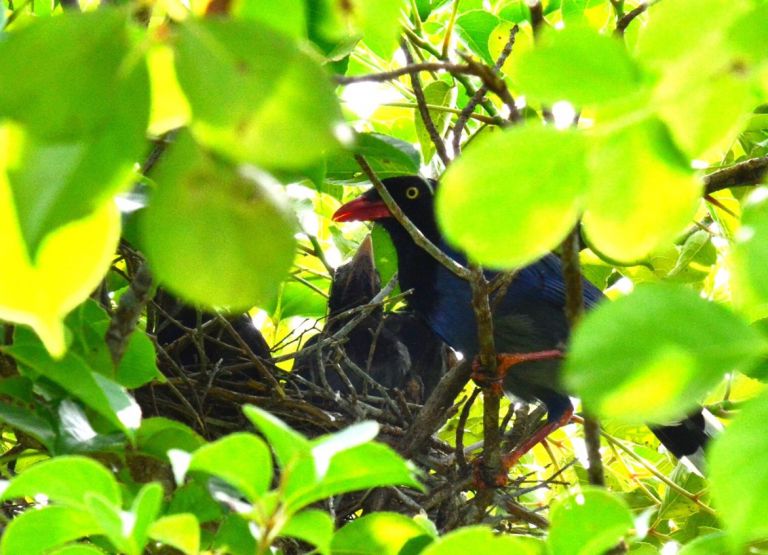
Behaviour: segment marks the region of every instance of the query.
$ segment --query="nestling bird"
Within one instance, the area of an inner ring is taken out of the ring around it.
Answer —
[[[548,412],[547,421],[531,438],[505,458],[507,469],[553,430],[569,421],[573,411],[572,403],[560,380],[561,359],[557,354],[565,348],[569,335],[569,326],[565,314],[565,288],[559,257],[549,254],[533,264],[520,270],[500,299],[494,301],[493,323],[495,344],[502,363],[514,361],[503,376],[503,391],[523,400],[543,402]],[[393,216],[374,188],[338,209],[333,217],[336,222],[359,221],[374,221],[381,224],[391,237],[398,255],[398,270],[402,291],[413,290],[409,303],[411,308],[423,316],[432,330],[454,349],[471,358],[476,357],[479,351],[476,319],[472,308],[470,284],[455,275],[414,242],[410,234]],[[434,210],[435,181],[415,176],[403,176],[382,180],[385,186],[402,210],[422,233],[451,258],[462,264],[466,263],[465,257],[446,244],[437,226]],[[676,457],[697,457],[706,442],[705,418],[698,412],[682,422],[669,426],[651,426],[652,431]],[[592,307],[604,297],[598,288],[584,279],[584,301],[586,310]],[[487,278],[492,279],[496,272],[487,272]]]

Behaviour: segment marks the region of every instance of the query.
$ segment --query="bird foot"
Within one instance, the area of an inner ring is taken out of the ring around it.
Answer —
[[[492,487],[502,487],[508,484],[509,478],[509,472],[513,466],[515,466],[523,456],[538,444],[546,440],[547,436],[556,430],[570,422],[573,415],[573,409],[571,408],[563,413],[558,420],[546,423],[541,426],[528,438],[520,445],[510,452],[501,456],[501,467],[498,474],[494,475],[491,481],[486,480],[481,457],[474,461],[474,484],[480,489],[486,489]]]
[[[553,350],[541,351],[529,353],[519,353],[515,354],[507,353],[500,353],[496,355],[496,375],[490,375],[484,369],[478,356],[473,359],[471,377],[476,384],[483,388],[490,388],[494,393],[501,394],[503,381],[507,373],[511,367],[524,362],[547,360],[558,358],[562,358],[563,352],[554,348]]]

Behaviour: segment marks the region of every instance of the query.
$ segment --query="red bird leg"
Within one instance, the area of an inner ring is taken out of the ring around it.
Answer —
[[[473,360],[471,377],[476,383],[482,387],[490,387],[500,393],[502,388],[501,386],[507,373],[512,366],[525,362],[548,360],[558,358],[562,358],[563,352],[554,348],[553,350],[514,354],[506,353],[501,353],[497,354],[497,376],[489,379],[488,375],[483,371],[478,357]]]
[[[557,421],[545,423],[533,434],[520,445],[511,452],[502,457],[502,465],[506,474],[519,460],[525,454],[538,444],[545,440],[547,436],[559,428],[569,423],[573,414],[573,408],[568,408]]]

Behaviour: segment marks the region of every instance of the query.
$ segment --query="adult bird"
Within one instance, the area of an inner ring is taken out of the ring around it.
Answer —
[[[510,468],[526,452],[557,428],[569,421],[573,411],[573,405],[560,380],[561,359],[557,354],[565,348],[569,335],[569,325],[565,315],[565,287],[559,257],[551,254],[520,270],[500,299],[494,299],[493,327],[495,343],[501,367],[510,366],[504,371],[502,386],[505,392],[527,401],[540,401],[547,407],[547,420],[531,437],[505,458],[505,467]],[[447,344],[467,357],[476,357],[479,350],[476,320],[471,301],[471,285],[451,272],[415,243],[409,233],[391,213],[375,188],[338,208],[333,217],[336,222],[359,221],[374,221],[381,224],[391,237],[397,253],[399,278],[402,290],[412,290],[409,306],[424,317],[428,324]],[[427,238],[451,258],[462,264],[467,263],[464,256],[446,244],[438,228],[434,212],[434,198],[437,182],[417,176],[402,176],[382,180],[384,185],[404,213]],[[705,418],[698,412],[681,422],[670,426],[651,426],[652,430],[669,451],[678,457],[698,458],[707,438]],[[584,279],[584,307],[589,309],[602,299],[602,291]],[[495,272],[487,272],[487,277],[492,278]]]

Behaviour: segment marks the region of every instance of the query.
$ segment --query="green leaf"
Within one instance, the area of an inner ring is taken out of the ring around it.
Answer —
[[[80,356],[73,352],[68,352],[62,360],[56,360],[51,357],[37,338],[26,329],[16,329],[14,344],[3,348],[4,351],[13,356],[16,360],[56,383],[91,408],[106,418],[114,425],[130,436],[140,424],[141,412],[137,403],[119,384],[90,369],[88,365]]]
[[[12,519],[5,529],[0,542],[0,554],[5,555],[34,555],[48,553],[50,549],[77,539],[101,533],[100,529],[89,514],[81,510],[69,507],[59,506],[47,506],[36,510],[28,510]]]
[[[49,450],[54,450],[56,436],[55,431],[50,422],[32,410],[4,403],[0,403],[0,421],[24,432],[39,441]]]
[[[552,555],[585,555],[603,553],[617,545],[633,526],[633,519],[630,510],[620,498],[604,490],[586,489],[582,493],[569,494],[553,503],[550,513],[551,526],[548,541]]]
[[[448,241],[466,251],[470,259],[495,268],[522,266],[542,256],[559,244],[575,223],[586,189],[585,141],[582,135],[574,131],[559,131],[549,127],[514,127],[492,135],[467,149],[447,170],[437,193],[436,207],[438,220]]]
[[[116,381],[125,388],[136,389],[155,379],[164,379],[157,366],[157,357],[154,345],[147,335],[139,331],[130,335],[126,349],[115,374]]]
[[[400,18],[401,12],[409,3],[403,0],[353,0],[349,3],[348,16],[355,21],[363,36],[364,42],[370,47],[373,52],[385,60],[390,60],[398,45],[400,34]],[[340,4],[342,11],[344,4]]]
[[[18,214],[12,200],[12,192],[2,174],[8,166],[8,148],[0,149],[0,265],[7,270],[0,274],[0,319],[31,326],[44,342],[49,352],[56,356],[62,356],[66,348],[63,320],[65,315],[88,297],[101,280],[111,264],[120,233],[119,211],[112,201],[106,202],[88,216],[63,226],[48,234],[38,250],[36,258],[31,260],[17,220]],[[0,144],[13,145],[14,124],[0,124]]]
[[[488,46],[488,42],[491,34],[499,23],[498,17],[485,10],[471,10],[464,13],[456,19],[456,28],[460,36],[470,49],[474,53],[478,55],[487,63],[491,65],[495,65],[495,60],[492,59]]]
[[[311,444],[305,437],[291,428],[284,422],[270,413],[253,405],[247,405],[242,409],[245,415],[259,432],[264,435],[280,466],[284,468],[301,457],[310,456]]]
[[[104,555],[104,551],[88,544],[72,544],[46,551],[46,555]]]
[[[201,471],[217,477],[235,487],[253,503],[257,503],[263,494],[267,491],[272,479],[272,461],[268,447],[261,439],[252,434],[244,433],[235,433],[203,446],[193,453],[189,466],[189,471]]]
[[[185,484],[175,490],[166,513],[169,514],[177,514],[188,513],[194,515],[198,522],[202,523],[206,523],[220,520],[223,515],[222,507],[213,499],[209,491],[205,486],[198,482],[193,481]]]
[[[150,527],[149,534],[152,539],[186,553],[194,554],[199,552],[200,548],[200,531],[199,524],[194,515],[187,513],[182,514],[176,514],[162,517],[156,520]]]
[[[716,532],[709,534],[703,535],[686,544],[678,551],[678,555],[710,555],[714,553],[729,553],[727,538],[725,534],[721,532]]]
[[[311,452],[318,478],[324,478],[333,458],[338,454],[371,441],[379,434],[379,424],[370,420],[352,425],[340,431],[311,441]]]
[[[157,518],[161,508],[164,492],[160,483],[156,482],[152,482],[143,486],[132,503],[131,512],[134,522],[131,534],[133,541],[139,550],[143,550],[146,545],[148,539],[150,528]]]
[[[591,187],[583,220],[584,230],[591,247],[610,260],[631,263],[641,259],[652,251],[670,242],[691,222],[700,201],[701,185],[670,139],[664,126],[654,119],[596,138],[589,159],[590,178]]]
[[[307,483],[299,479],[291,481],[286,485],[286,504],[297,509],[330,496],[375,487],[382,487],[390,485],[401,485],[421,489],[422,487],[415,478],[412,466],[389,447],[378,443],[367,443],[338,453],[332,458],[328,470],[322,480],[318,484]]]
[[[307,24],[305,10],[305,2],[301,0],[273,0],[266,4],[260,0],[234,0],[230,14],[243,19],[251,20],[268,25],[274,29],[283,33],[295,39],[301,39],[306,37]]]
[[[512,553],[522,555],[543,555],[546,551],[542,541],[529,537],[515,537],[508,535],[497,535],[489,528],[478,526],[468,526],[452,532],[436,540],[421,551],[421,555],[464,555],[468,553]]]
[[[292,516],[281,530],[280,535],[296,538],[316,546],[318,552],[322,554],[326,554],[330,553],[330,547],[334,529],[334,522],[328,513],[318,509],[307,509]]]
[[[725,307],[705,300],[689,289],[660,283],[640,286],[632,293],[613,302],[605,302],[588,314],[575,331],[565,364],[564,377],[571,391],[583,399],[584,404],[597,414],[630,423],[649,421],[662,422],[683,416],[729,371],[749,368],[756,358],[765,354],[768,344],[757,332]]]
[[[266,304],[277,293],[278,285],[286,276],[294,256],[294,218],[280,190],[269,176],[248,167],[235,168],[211,156],[199,148],[189,135],[181,134],[158,167],[154,175],[158,186],[140,223],[146,255],[157,278],[176,294],[192,302],[207,306],[226,306],[232,310],[247,309],[257,304]]]
[[[257,552],[257,544],[255,539],[249,528],[249,523],[244,519],[238,515],[232,515],[224,519],[217,532],[212,547],[222,553],[227,553],[233,555],[252,555]]]
[[[52,501],[81,509],[86,506],[85,498],[90,493],[98,494],[113,504],[119,505],[121,501],[121,494],[117,483],[111,472],[97,462],[82,456],[61,456],[35,464],[13,479],[2,495],[3,500],[21,497],[33,497],[40,494],[47,496]]]
[[[327,74],[314,58],[301,50],[289,38],[258,22],[208,19],[204,21],[187,19],[179,31],[176,41],[176,67],[179,80],[193,111],[192,130],[197,138],[226,157],[242,162],[251,162],[267,169],[301,170],[318,162],[326,151],[337,147],[336,134],[341,123],[340,110]]]
[[[630,96],[641,88],[641,73],[627,52],[622,42],[615,38],[601,34],[588,26],[575,24],[560,30],[545,27],[539,37],[535,48],[524,52],[518,57],[513,57],[513,67],[511,76],[524,94],[544,103],[553,103],[566,100],[579,107],[604,103]]]
[[[443,81],[433,81],[424,87],[423,91],[426,103],[430,105],[443,106],[449,107],[455,102],[456,92],[457,88]],[[414,114],[416,131],[421,148],[422,158],[425,164],[429,164],[435,153],[436,149],[425,126],[424,122],[419,113],[415,110]],[[432,121],[439,136],[444,136],[450,122],[450,114],[444,111],[428,110]]]
[[[19,216],[18,223],[29,251],[35,259],[43,238],[54,229],[89,215],[128,181],[133,164],[142,151],[149,110],[148,77],[142,57],[133,55],[134,42],[125,11],[108,9],[85,13],[68,12],[60,16],[41,19],[5,35],[0,45],[0,56],[5,62],[0,69],[0,82],[14,83],[0,90],[0,115],[19,123],[24,131],[16,136],[11,146],[8,174]],[[79,68],[77,80],[72,78],[71,68]]]
[[[361,133],[356,135],[353,152],[342,152],[333,154],[327,158],[327,179],[334,183],[343,184],[363,181],[367,181],[367,177],[362,171],[353,156],[354,152],[363,156],[380,179],[402,175],[411,175],[419,173],[420,161],[419,154],[410,143],[393,137],[377,133]]]
[[[768,270],[763,262],[768,259],[768,188],[762,187],[755,190],[744,203],[741,226],[736,236],[736,242],[731,255],[733,274],[732,286],[734,303],[753,320],[768,317]]]
[[[139,555],[141,551],[140,547],[134,542],[131,536],[132,530],[131,521],[134,516],[120,510],[119,506],[114,504],[98,494],[88,492],[85,498],[90,514],[101,529],[101,533],[106,536],[117,552],[133,555]]]
[[[397,513],[387,512],[375,512],[356,519],[347,524],[334,535],[331,547],[334,555],[353,553],[357,555],[404,555],[418,552],[435,539],[424,528],[412,518]]]
[[[168,461],[167,453],[169,449],[177,449],[188,452],[193,452],[205,443],[204,439],[190,428],[179,422],[160,417],[156,417],[143,420],[136,434],[136,443],[139,451],[153,456],[161,460]]]
[[[768,437],[765,433],[765,423],[768,419],[768,396],[765,393],[747,403],[728,428],[712,445],[708,456],[710,480],[713,499],[718,509],[718,514],[730,534],[729,541],[740,546],[752,540],[768,538],[768,522],[764,517],[768,509],[768,498],[765,494],[768,489],[768,468],[759,462],[768,448]]]

